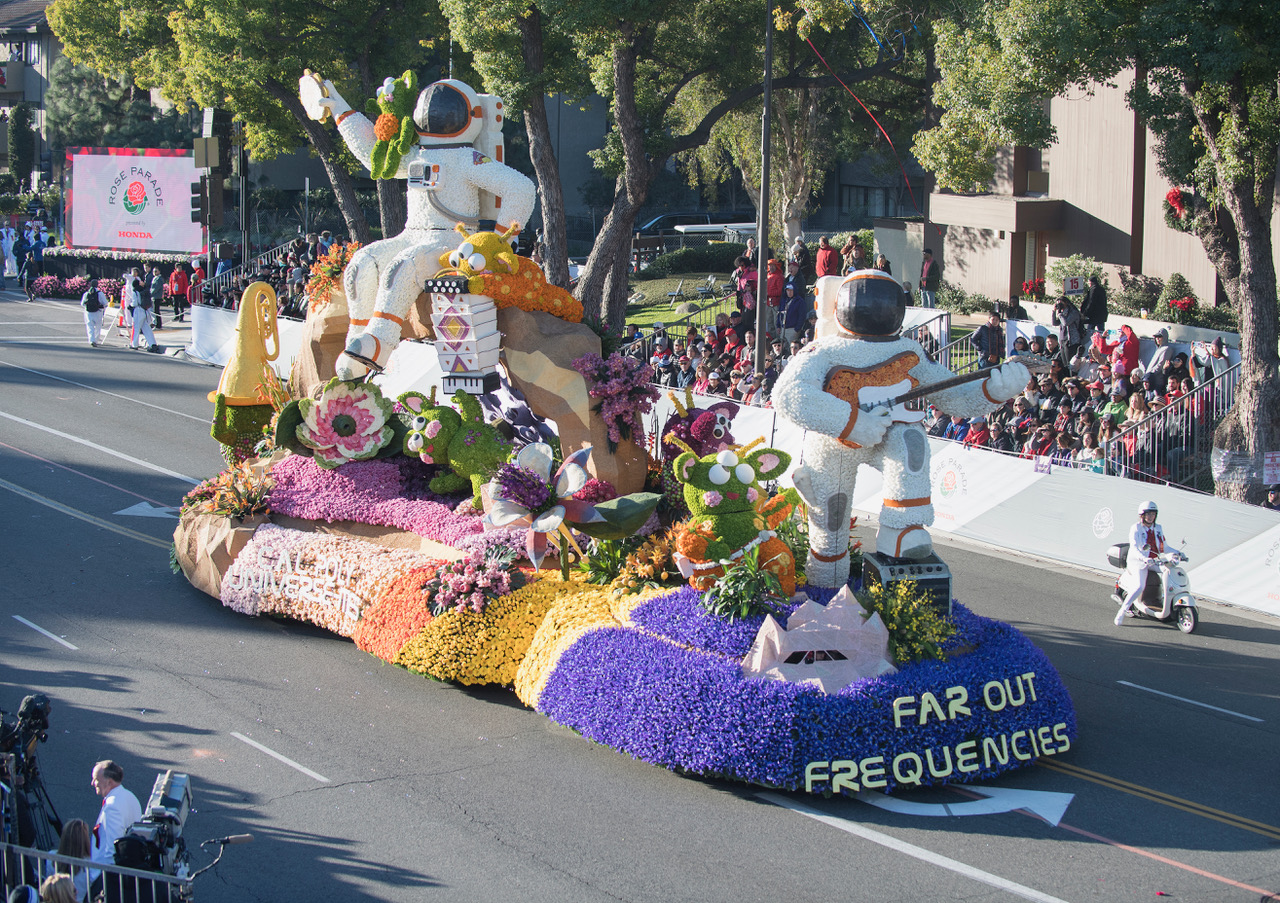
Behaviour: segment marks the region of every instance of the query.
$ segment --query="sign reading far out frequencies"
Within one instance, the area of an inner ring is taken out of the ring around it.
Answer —
[[[67,246],[74,248],[159,253],[199,253],[204,245],[201,225],[190,221],[189,199],[191,183],[199,178],[190,149],[67,148],[66,169],[69,187],[66,200]]]

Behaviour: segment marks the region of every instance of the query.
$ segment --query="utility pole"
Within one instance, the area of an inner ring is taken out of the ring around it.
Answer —
[[[769,309],[767,290],[768,245],[770,201],[769,187],[770,177],[772,51],[773,9],[772,0],[766,0],[765,19],[765,45],[763,91],[762,134],[762,153],[760,199],[757,226],[757,249],[758,257],[757,270],[755,346],[754,351],[754,372],[763,374],[766,351],[770,344],[766,329]]]

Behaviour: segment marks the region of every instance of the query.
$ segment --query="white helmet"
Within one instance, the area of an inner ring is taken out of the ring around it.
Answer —
[[[1148,513],[1154,513],[1158,514],[1158,506],[1154,501],[1148,500],[1140,503],[1138,511],[1140,517]]]
[[[447,143],[470,144],[478,135],[484,123],[483,112],[476,92],[462,81],[455,79],[447,79],[432,83],[420,92],[414,114],[414,120],[418,130],[420,144],[434,145]]]

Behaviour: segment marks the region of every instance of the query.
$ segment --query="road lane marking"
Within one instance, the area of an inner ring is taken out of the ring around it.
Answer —
[[[93,476],[84,472],[0,441],[0,448],[5,448],[17,453],[33,458],[49,466],[61,469],[118,491],[124,494],[134,497],[161,507],[167,507],[163,502],[144,496],[125,488]]]
[[[1140,685],[1123,680],[1116,681],[1121,685],[1190,704],[1259,723],[1263,723],[1263,719],[1222,708]]]
[[[329,779],[251,739],[237,732],[231,732],[231,736],[314,779],[319,782],[330,783]]]
[[[64,646],[74,651],[78,651],[78,647],[57,636],[49,631],[18,615],[12,615],[13,618],[31,629]]]
[[[124,395],[107,391],[94,386],[78,382],[46,372],[20,366],[7,361],[0,360],[0,364],[50,379],[62,382],[150,408],[203,423],[207,423],[209,418],[196,416],[166,408]],[[165,357],[163,354],[156,357]]]
[[[66,515],[125,537],[168,551],[172,544],[152,537],[109,522],[90,514],[66,505],[0,478],[0,489],[4,489]]]
[[[1065,903],[1061,899],[1019,884],[885,834],[809,807],[774,793],[765,792],[756,794],[758,798],[903,854],[951,871],[992,887],[1038,903]]]
[[[1280,840],[1280,828],[1207,806],[1103,774],[1059,761],[1049,761],[1042,758],[1036,763],[1041,767],[1072,776],[1110,788],[1213,820],[1275,840]]]
[[[0,410],[0,418],[4,418],[21,424],[85,446],[105,454],[121,459],[192,485],[198,485],[201,481],[185,475],[142,460],[134,456],[122,453],[90,441],[5,412]]]
[[[1056,827],[1143,857],[1225,884],[1258,894],[1263,901],[1270,900],[1276,897],[1270,891],[1249,885],[1170,858],[1162,855],[1123,843],[1065,823],[1059,822]],[[963,796],[973,797],[973,791],[979,789],[977,786],[961,787],[952,785],[949,789]],[[1039,815],[1020,810],[1023,814],[1043,820]]]

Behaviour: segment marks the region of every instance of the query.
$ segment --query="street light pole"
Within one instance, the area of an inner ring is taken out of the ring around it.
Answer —
[[[766,332],[768,303],[767,282],[768,247],[770,197],[769,193],[771,136],[772,28],[772,0],[766,0],[764,73],[763,80],[762,154],[759,208],[757,222],[757,271],[755,344],[754,353],[754,372],[762,373],[764,369],[765,353],[770,343]]]

